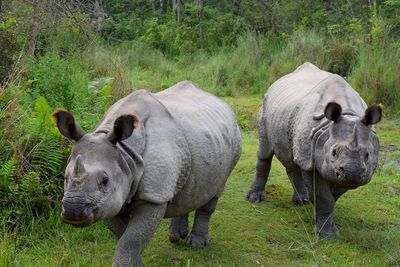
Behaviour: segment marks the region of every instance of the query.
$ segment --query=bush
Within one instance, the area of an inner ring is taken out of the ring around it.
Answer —
[[[12,139],[15,143],[13,156],[0,159],[0,227],[11,230],[19,226],[23,227],[27,225],[33,216],[40,216],[49,212],[61,194],[62,183],[61,179],[66,158],[65,150],[59,140],[60,135],[51,121],[50,116],[52,110],[45,99],[43,97],[39,97],[35,105],[34,111],[31,116],[25,116],[23,120],[18,125],[14,134],[17,138]]]
[[[13,66],[13,58],[18,51],[19,51],[19,47],[17,43],[16,37],[13,32],[13,28],[16,23],[15,19],[10,18],[5,21],[0,21],[0,85],[5,82]]]
[[[330,72],[335,73],[343,77],[347,77],[350,73],[357,59],[357,55],[356,48],[352,45],[342,40],[333,39],[328,41],[326,48],[326,55],[329,61],[327,69]]]
[[[354,69],[350,78],[350,81],[353,87],[358,90],[364,99],[370,104],[377,103],[381,103],[390,108],[394,112],[398,112],[400,109],[400,92],[398,84],[398,75],[400,67],[400,49],[399,45],[394,44],[389,46],[381,46],[377,47],[365,46],[360,49],[358,61]]]
[[[99,77],[89,82],[89,67],[73,58],[62,59],[57,53],[48,53],[35,62],[28,63],[27,79],[19,86],[12,87],[0,100],[1,117],[5,119],[1,121],[0,136],[0,144],[2,148],[0,155],[0,227],[10,230],[21,227],[26,227],[32,219],[48,214],[60,200],[62,189],[62,177],[69,152],[70,143],[64,141],[51,120],[51,113],[57,107],[65,107],[74,113],[77,120],[84,129],[91,129],[98,121],[104,112],[111,104],[111,90],[110,83],[112,79],[105,77]]]
[[[44,96],[52,107],[63,107],[69,110],[74,106],[74,102],[78,101],[81,102],[82,94],[85,94],[87,90],[88,78],[81,65],[76,59],[63,59],[56,53],[47,53],[36,61],[32,61],[28,69],[27,77],[30,83],[30,95],[34,102],[38,96]]]
[[[112,96],[112,100],[115,101],[129,94],[132,90],[132,83],[129,77],[129,73],[126,61],[128,60],[117,53],[113,53],[111,49],[111,51],[107,51],[101,47],[93,46],[84,56],[83,60],[85,61],[86,67],[88,70],[89,78],[93,80],[101,78],[109,78],[108,83],[111,87],[110,93]],[[102,88],[96,88],[99,90]]]
[[[305,31],[301,30],[294,33],[288,40],[286,45],[282,50],[272,57],[271,67],[268,73],[268,82],[271,84],[282,76],[294,71],[297,67],[305,62],[309,62],[319,67],[319,68],[327,70],[329,66],[329,58],[327,57],[326,50],[325,39],[315,32],[311,31]]]

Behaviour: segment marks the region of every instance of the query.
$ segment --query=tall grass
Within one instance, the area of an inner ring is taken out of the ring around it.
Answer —
[[[137,41],[127,42],[112,48],[96,47],[84,56],[90,68],[92,78],[99,77],[114,77],[112,92],[115,100],[136,89],[143,88],[156,92],[165,89],[182,80],[192,80],[201,87],[219,96],[231,96],[264,94],[272,83],[281,77],[291,72],[306,61],[313,63],[320,68],[340,75],[349,80],[354,87],[368,103],[382,103],[390,108],[391,114],[400,109],[400,91],[396,84],[400,58],[399,45],[395,43],[378,46],[359,45],[354,40],[336,39],[322,35],[314,31],[299,30],[287,38],[278,38],[267,35],[261,35],[254,32],[247,32],[240,37],[234,46],[220,48],[212,53],[200,50],[190,55],[184,55],[174,58],[164,55],[162,52]]]
[[[400,59],[400,45],[393,45],[386,46],[368,46],[362,47],[359,51],[358,63],[355,66],[350,79],[352,86],[357,89],[366,101],[371,104],[374,103],[383,103],[384,105],[389,107],[391,112],[399,114],[400,112],[400,90],[399,81]]]

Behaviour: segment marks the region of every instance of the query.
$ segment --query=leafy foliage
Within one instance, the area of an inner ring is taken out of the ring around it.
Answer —
[[[205,1],[204,10],[197,0],[184,0],[181,24],[177,19],[178,10],[173,1],[123,0],[99,1],[103,4],[95,8],[94,1],[0,1],[0,84],[5,81],[15,63],[20,65],[12,71],[15,75],[0,91],[0,224],[8,229],[27,226],[32,216],[49,215],[61,193],[62,183],[61,178],[70,143],[61,138],[50,119],[50,115],[54,108],[63,107],[73,112],[80,125],[88,131],[94,127],[104,112],[112,103],[135,89],[144,88],[156,92],[166,88],[182,80],[190,79],[203,88],[219,96],[236,96],[254,94],[259,98],[273,82],[308,60],[321,68],[345,77],[369,103],[383,102],[390,114],[399,114],[400,98],[397,82],[399,68],[400,0],[366,1],[362,0],[348,1],[279,0],[267,1],[237,0]],[[247,131],[254,128],[256,111],[243,106],[237,114],[241,129]],[[27,52],[31,43],[36,44],[32,53]]]
[[[17,53],[18,47],[13,29],[15,27],[16,21],[13,17],[3,21],[0,16],[0,84],[6,80],[10,71],[13,66],[14,61],[12,56]]]

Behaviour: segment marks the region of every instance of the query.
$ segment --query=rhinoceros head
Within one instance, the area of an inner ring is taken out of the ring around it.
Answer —
[[[332,121],[324,138],[316,144],[315,155],[316,165],[319,167],[322,177],[328,181],[340,184],[345,187],[354,188],[369,182],[376,168],[378,160],[379,142],[372,125],[377,123],[381,120],[382,112],[382,105],[375,105],[367,108],[362,118],[353,115],[347,116],[342,113],[342,109],[340,105],[336,103],[328,103],[325,109],[325,117]]]
[[[126,161],[122,152],[117,148],[117,144],[130,136],[135,128],[139,126],[139,120],[134,114],[124,115],[116,119],[112,131],[108,133],[85,133],[75,122],[73,115],[67,111],[62,110],[58,110],[53,113],[59,131],[66,137],[76,141],[72,149],[65,172],[64,193],[62,201],[62,212],[61,216],[63,221],[72,225],[82,227],[87,226],[100,219],[109,218],[118,214],[128,197],[132,184],[133,170]]]

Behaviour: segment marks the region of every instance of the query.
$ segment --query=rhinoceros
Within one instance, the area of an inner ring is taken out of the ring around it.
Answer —
[[[259,143],[255,178],[247,194],[248,200],[253,203],[261,201],[266,197],[264,192],[274,154],[283,165],[294,189],[292,200],[298,205],[313,203],[315,207],[314,221],[316,234],[321,237],[333,237],[339,233],[333,219],[333,215],[335,204],[339,197],[347,191],[366,184],[370,181],[378,163],[379,141],[373,126],[381,120],[382,112],[382,105],[375,105],[368,107],[358,93],[340,76],[321,70],[310,63],[304,63],[293,72],[281,78],[271,85],[264,97],[264,102],[259,114],[258,123]]]
[[[118,239],[112,266],[143,266],[140,256],[163,218],[170,218],[169,239],[173,244],[188,236],[188,214],[195,209],[195,216],[192,229],[187,239],[187,245],[194,247],[202,247],[210,244],[208,229],[210,217],[214,211],[227,179],[241,155],[241,136],[234,114],[226,103],[214,96],[200,89],[191,82],[185,80],[168,89],[154,94],[144,90],[136,91],[113,104],[92,133],[85,133],[79,126],[70,112],[61,109],[54,111],[53,116],[60,132],[66,137],[75,141],[65,171],[65,179],[61,218],[63,222],[79,227],[85,227],[101,219]]]

